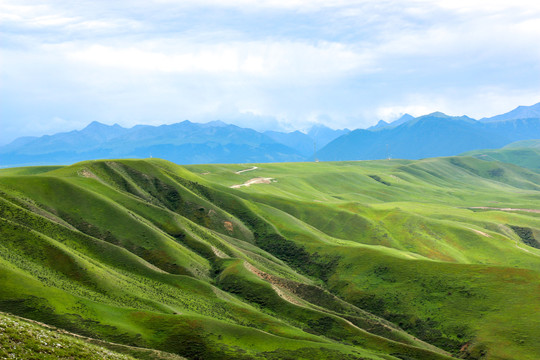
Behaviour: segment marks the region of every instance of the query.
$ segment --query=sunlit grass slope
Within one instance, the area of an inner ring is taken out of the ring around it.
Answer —
[[[32,321],[0,312],[0,359],[69,359],[92,360],[111,359],[130,360],[137,359],[180,360],[185,359],[177,355],[162,352],[155,350],[141,348],[106,342],[69,333],[64,330],[55,328],[45,324]]]
[[[501,149],[487,150],[477,150],[465,153],[464,155],[469,156],[488,161],[496,161],[513,164],[527,168],[539,173],[540,173],[540,146],[538,146],[540,140],[532,140],[528,141],[518,142],[513,147],[505,147]],[[519,147],[520,143],[522,143],[524,147]],[[524,145],[530,145],[527,147]]]
[[[536,340],[540,335],[540,214],[529,210],[540,209],[540,174],[516,166],[464,157],[419,160],[357,162],[244,165],[203,165],[183,167],[159,159],[92,161],[65,167],[0,169],[0,310],[108,342],[159,350],[193,359],[444,359],[453,354],[471,359],[538,359],[540,347]],[[256,178],[263,180],[248,187],[230,188]]]

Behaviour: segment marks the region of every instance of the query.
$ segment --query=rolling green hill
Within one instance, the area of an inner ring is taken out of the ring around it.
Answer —
[[[0,313],[0,358],[5,359],[86,359],[92,359],[96,360],[109,359],[131,360],[138,359],[180,360],[185,359],[177,355],[162,352],[155,350],[134,347],[102,341],[69,333],[64,330],[55,328],[45,324],[27,320],[23,318],[3,313]]]
[[[540,298],[540,174],[509,164],[479,160],[470,156],[409,161],[403,160],[361,162],[178,166],[160,159],[88,161],[65,167],[16,168],[0,170],[0,310],[106,342],[157,350],[191,359],[447,359],[452,355],[470,359],[537,359],[540,355]]]
[[[488,161],[496,161],[513,164],[530,169],[536,172],[540,172],[540,140],[530,140],[526,141],[519,141],[508,145],[500,149],[486,150],[477,150],[465,153],[462,155],[469,156]]]
[[[503,148],[536,148],[536,149],[540,148],[540,139],[534,139],[530,140],[526,140],[518,141],[508,144]]]

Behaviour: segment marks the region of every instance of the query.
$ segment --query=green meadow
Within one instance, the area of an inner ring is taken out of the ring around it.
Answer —
[[[510,147],[501,149],[487,150],[478,150],[465,153],[465,155],[488,161],[498,161],[518,165],[532,170],[540,174],[540,163],[538,159],[540,156],[540,140],[530,140],[528,141],[523,141],[515,143],[515,147]],[[518,147],[521,144],[530,146],[528,147]]]
[[[49,336],[67,336],[62,346],[86,354],[88,346],[97,346],[120,358],[259,359],[497,359],[537,360],[540,356],[540,176],[532,169],[470,156],[411,160],[180,166],[160,159],[87,161],[68,166],[0,169],[0,310],[4,317],[17,316],[52,326]],[[19,343],[36,343],[32,331],[20,332]],[[9,332],[0,332],[0,344],[13,344]],[[49,351],[35,345],[36,358]],[[540,164],[540,154],[526,163]]]

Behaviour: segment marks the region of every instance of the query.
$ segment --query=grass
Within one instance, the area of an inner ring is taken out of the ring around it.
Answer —
[[[0,173],[0,310],[106,342],[157,350],[194,359],[304,359],[446,359],[449,353],[471,359],[537,359],[540,353],[536,339],[540,334],[540,302],[536,296],[540,283],[540,250],[533,246],[540,241],[540,213],[470,209],[474,207],[537,209],[540,198],[540,175],[522,167],[468,157],[450,157],[415,161],[401,160],[325,163],[256,164],[257,169],[235,174],[254,165],[201,165],[181,167],[159,159],[90,161],[64,167],[2,169]],[[230,187],[256,177],[274,178],[270,184],[257,184],[236,189]]]
[[[104,358],[117,359],[134,359],[131,357],[112,352],[106,349],[95,346],[78,339],[64,335],[57,334],[44,328],[32,324],[9,316],[0,316],[0,356],[5,359],[18,359],[29,358],[52,359],[70,358],[87,359],[100,359]]]
[[[500,149],[490,150],[478,150],[465,153],[464,155],[471,156],[488,161],[496,161],[518,165],[532,170],[536,172],[540,172],[540,164],[537,159],[540,155],[540,149],[538,146],[539,140],[532,140],[530,141],[518,142],[514,145]]]

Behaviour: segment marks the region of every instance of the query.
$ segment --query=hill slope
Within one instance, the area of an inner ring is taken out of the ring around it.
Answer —
[[[473,157],[488,161],[498,161],[518,165],[532,170],[536,172],[540,172],[540,147],[534,147],[535,143],[532,139],[531,141],[522,141],[510,144],[501,149],[489,150],[477,150],[464,153],[465,156],[473,156]],[[532,146],[522,148],[520,144],[527,144]],[[537,139],[536,142],[540,143]]]
[[[139,348],[118,344],[110,343],[73,334],[44,324],[0,312],[0,356],[4,359],[82,359],[111,359],[132,360],[137,358],[142,359],[179,360],[185,359],[179,356],[154,350]]]
[[[540,302],[536,296],[540,280],[540,219],[537,214],[540,195],[540,175],[516,166],[463,157],[411,161],[383,161],[356,163],[315,163],[238,165],[202,165],[183,167],[161,160],[115,160],[83,162],[70,166],[0,170],[0,224],[3,240],[0,245],[0,309],[91,337],[117,343],[160,350],[193,359],[315,359],[447,359],[449,352],[472,359],[536,359],[540,354],[537,338],[540,334]],[[250,186],[231,188],[249,182]]]
[[[504,148],[531,148],[540,149],[540,139],[533,139],[529,140],[524,140],[511,143],[505,146]]]

